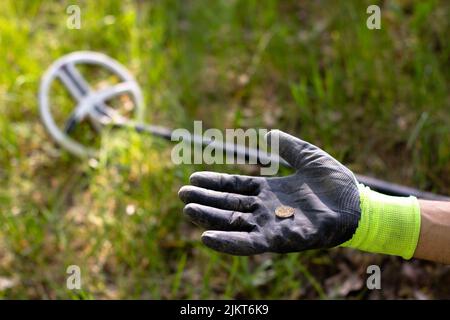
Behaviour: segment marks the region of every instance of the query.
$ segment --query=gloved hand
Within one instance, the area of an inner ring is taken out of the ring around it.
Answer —
[[[297,170],[295,174],[285,177],[256,177],[204,172],[194,173],[190,179],[192,186],[185,186],[180,189],[179,196],[186,204],[184,211],[195,223],[209,230],[203,233],[202,238],[204,244],[218,251],[238,255],[249,255],[267,252],[287,253],[319,248],[328,248],[340,245],[352,247],[367,251],[401,255],[407,258],[411,258],[417,243],[420,226],[420,216],[417,200],[412,197],[408,198],[392,197],[377,193],[364,186],[359,185],[352,172],[320,148],[277,130],[272,130],[267,136],[269,146],[273,137],[278,139],[280,156]]]

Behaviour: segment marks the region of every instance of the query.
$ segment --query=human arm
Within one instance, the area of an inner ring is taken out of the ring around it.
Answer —
[[[450,202],[419,200],[421,215],[421,226],[418,244],[414,254],[415,259],[416,258],[450,264]]]

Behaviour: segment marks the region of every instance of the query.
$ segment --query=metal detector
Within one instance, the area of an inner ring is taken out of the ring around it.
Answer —
[[[166,139],[171,140],[172,129],[143,123],[140,119],[144,103],[141,89],[129,71],[122,65],[115,60],[101,53],[84,51],[79,51],[63,56],[52,64],[42,77],[39,94],[39,102],[42,121],[50,135],[58,144],[71,153],[81,158],[96,157],[98,151],[91,146],[76,140],[74,132],[80,125],[88,123],[91,131],[95,135],[101,132],[105,126],[133,128],[138,132],[146,133]],[[186,135],[182,140],[203,146],[211,146],[228,153],[234,153],[237,157],[247,159],[257,159],[258,163],[263,164],[275,161],[284,166],[290,167],[283,159],[258,149],[248,148],[242,145],[215,142],[206,137],[195,135]],[[386,194],[401,196],[407,196],[411,195],[424,199],[449,201],[450,198],[435,194],[361,175],[355,175],[358,181],[373,189]],[[52,109],[52,89],[56,78],[67,90],[75,102],[75,107],[70,107],[69,116],[59,124],[55,120],[54,112],[58,109]],[[108,79],[115,79],[110,83],[104,83],[98,88],[92,86],[79,69],[87,65],[96,68],[101,72],[106,72]],[[113,100],[124,96],[128,96],[127,104],[132,103],[132,113],[125,114],[118,112],[116,108],[111,107]]]

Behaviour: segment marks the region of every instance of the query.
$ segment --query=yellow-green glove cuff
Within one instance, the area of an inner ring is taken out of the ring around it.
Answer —
[[[410,259],[413,255],[417,245],[420,232],[420,208],[416,197],[397,197],[385,195],[371,190],[363,185],[358,185],[360,196],[361,217],[357,228],[352,238],[340,246],[355,248],[364,251],[401,256],[405,259]]]

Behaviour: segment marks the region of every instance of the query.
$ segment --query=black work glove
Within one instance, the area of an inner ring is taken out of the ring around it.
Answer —
[[[350,239],[356,230],[361,215],[357,182],[352,172],[320,148],[278,130],[272,130],[267,136],[269,144],[271,139],[279,137],[279,155],[297,170],[295,174],[284,177],[257,177],[223,174],[211,172],[196,172],[190,178],[191,186],[183,186],[179,192],[179,196],[186,204],[184,211],[195,223],[207,229],[202,236],[203,243],[209,247],[218,251],[238,255],[249,255],[267,252],[287,253],[319,248],[328,248],[336,246]]]

